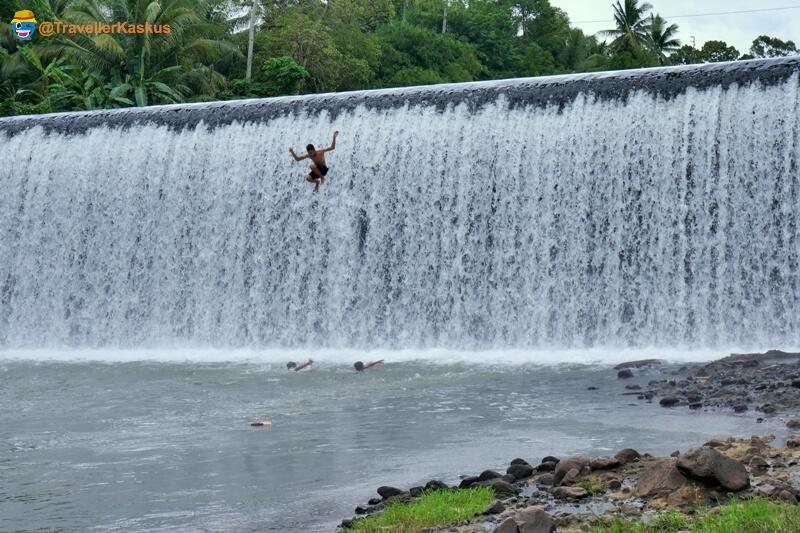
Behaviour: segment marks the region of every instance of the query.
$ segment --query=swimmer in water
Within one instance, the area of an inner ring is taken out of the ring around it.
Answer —
[[[293,361],[288,362],[286,366],[288,371],[292,371],[292,370],[297,372],[311,366],[314,360],[308,359],[307,361],[299,365]]]
[[[376,365],[381,364],[385,361],[382,359],[363,364],[365,363],[358,361],[354,363],[354,367],[357,372],[362,372],[367,369]]]

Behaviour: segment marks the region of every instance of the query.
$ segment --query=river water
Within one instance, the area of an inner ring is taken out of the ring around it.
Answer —
[[[283,364],[254,358],[243,361],[192,361],[189,352],[170,357],[187,361],[124,361],[125,357],[109,356],[107,361],[49,360],[41,354],[22,360],[12,353],[0,366],[0,531],[330,531],[385,483],[406,488],[435,477],[455,484],[460,474],[473,474],[485,468],[503,468],[516,456],[533,462],[548,454],[562,455],[581,452],[602,455],[628,446],[653,453],[666,453],[702,443],[708,437],[775,432],[770,422],[756,424],[756,414],[732,415],[666,409],[621,395],[625,388],[610,365],[580,364],[563,365],[446,363],[397,359],[358,375],[339,356],[301,373],[287,372]],[[638,372],[634,382],[645,385],[657,372]],[[251,428],[249,421],[271,419],[272,429]]]

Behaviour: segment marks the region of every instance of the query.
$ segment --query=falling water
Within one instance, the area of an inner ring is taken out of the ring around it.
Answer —
[[[257,102],[260,109],[287,108],[266,118],[241,119],[248,103],[168,107],[132,112],[0,120],[0,347],[154,347],[158,346],[501,349],[662,346],[669,347],[800,345],[800,112],[800,62],[783,61],[781,78],[764,81],[752,65],[711,72],[710,67],[556,79],[565,97],[533,100],[549,79],[361,93],[353,105],[336,107],[354,96],[329,95]],[[318,195],[303,179],[306,167],[291,160],[287,148],[327,144],[334,129],[341,131],[336,151],[329,155],[330,177]],[[165,117],[177,112],[209,117],[175,127]],[[703,78],[668,91],[670,74]],[[739,68],[740,82],[716,82],[713,76]],[[604,80],[626,87],[615,96],[596,89]],[[475,102],[463,96],[477,90],[494,90],[494,97]]]

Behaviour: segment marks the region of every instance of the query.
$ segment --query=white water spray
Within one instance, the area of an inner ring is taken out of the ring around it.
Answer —
[[[338,114],[289,115],[266,122],[171,130],[164,126],[101,127],[74,134],[49,132],[38,126],[12,136],[0,133],[0,346],[6,348],[87,347],[163,347],[376,349],[507,349],[663,346],[667,347],[800,346],[800,123],[798,74],[770,87],[758,83],[690,89],[668,100],[646,91],[631,92],[625,100],[602,100],[583,94],[563,106],[511,108],[503,98],[475,110],[461,104],[439,110],[427,105],[378,110],[361,107]],[[290,159],[288,146],[326,145],[334,129],[341,130],[337,150],[329,156],[330,179],[316,196],[302,177],[306,168]]]

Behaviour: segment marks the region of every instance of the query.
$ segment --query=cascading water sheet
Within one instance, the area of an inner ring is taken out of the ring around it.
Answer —
[[[215,118],[177,127],[151,120],[103,123],[66,131],[39,122],[0,121],[0,347],[262,347],[511,349],[597,347],[695,347],[800,345],[800,100],[797,61],[781,80],[691,85],[667,95],[635,83],[618,99],[586,89],[558,102],[521,103],[502,93],[479,105],[454,97],[451,103],[406,100],[400,105],[368,105],[397,93],[362,93],[364,101],[344,109],[324,110],[325,96],[304,112],[301,98],[292,111],[255,121],[224,120],[224,108],[215,107]],[[291,160],[287,148],[327,144],[334,129],[341,130],[336,151],[329,155],[330,178],[317,195],[303,179],[306,167]]]

